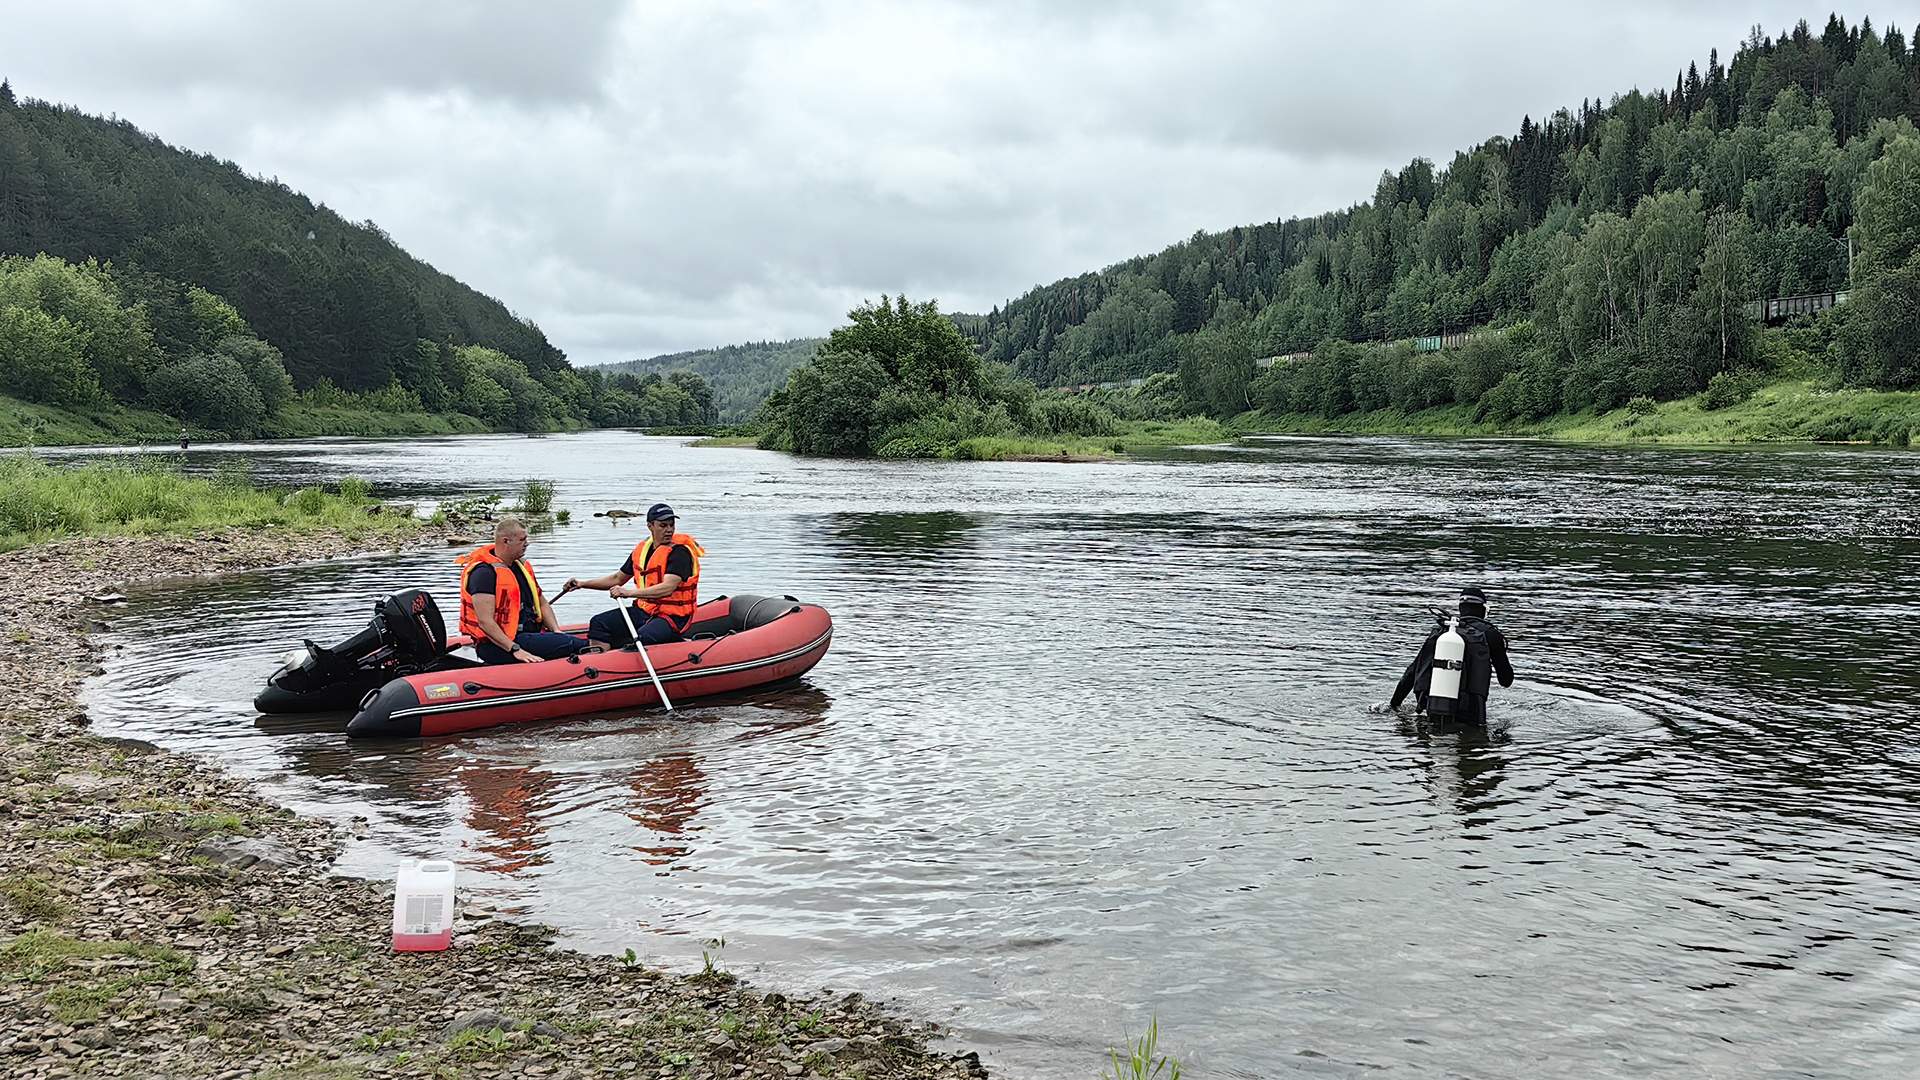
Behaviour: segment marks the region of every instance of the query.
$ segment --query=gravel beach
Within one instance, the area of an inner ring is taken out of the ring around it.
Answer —
[[[786,994],[749,986],[721,970],[685,976],[551,946],[552,930],[498,918],[463,899],[453,950],[435,954],[395,954],[388,949],[391,886],[330,873],[347,835],[341,825],[294,815],[205,760],[91,734],[77,692],[100,662],[89,632],[111,628],[117,605],[92,598],[167,579],[326,559],[380,545],[452,543],[432,529],[402,540],[354,540],[340,535],[237,531],[179,538],[88,538],[36,546],[0,556],[0,675],[8,691],[0,717],[0,1011],[0,1074],[12,1077],[380,1077],[391,1076],[964,1078],[986,1076],[977,1055],[934,1048],[939,1032],[852,996]]]

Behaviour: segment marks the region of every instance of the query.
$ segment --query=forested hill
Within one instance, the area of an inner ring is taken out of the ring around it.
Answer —
[[[711,388],[721,421],[745,422],[772,393],[784,385],[791,370],[811,359],[824,338],[802,338],[783,341],[763,341],[677,353],[605,365],[600,369],[609,373],[626,372],[641,376],[666,376],[678,371],[698,374]]]
[[[1457,154],[1443,169],[1422,158],[1382,176],[1370,201],[1330,213],[1196,235],[1161,252],[1033,289],[968,330],[988,355],[1044,385],[1113,380],[1175,369],[1211,330],[1257,357],[1299,352],[1330,339],[1362,341],[1411,337],[1482,324],[1529,320],[1560,335],[1568,363],[1588,360],[1597,344],[1623,351],[1623,364],[1646,366],[1649,348],[1707,348],[1699,330],[1676,312],[1702,293],[1691,278],[1705,235],[1722,243],[1719,290],[1737,287],[1744,300],[1844,287],[1848,273],[1847,237],[1868,169],[1895,142],[1912,136],[1920,108],[1920,54],[1896,27],[1883,33],[1833,17],[1819,33],[1805,23],[1771,37],[1757,27],[1725,64],[1716,52],[1678,72],[1673,87],[1583,103]],[[1658,287],[1643,274],[1657,260],[1637,258],[1632,311],[1614,294],[1599,338],[1587,324],[1581,258],[1604,259],[1608,252],[1580,250],[1597,221],[1606,246],[1671,243],[1690,280]],[[1646,393],[1680,393],[1699,380],[1691,373]],[[1862,230],[1854,238],[1868,249],[1887,237]],[[1694,323],[1718,317],[1693,303]],[[1672,201],[1641,212],[1648,197]]]
[[[230,302],[258,337],[278,348],[295,385],[304,390],[324,380],[347,391],[379,391],[394,384],[431,398],[444,373],[424,371],[437,361],[419,345],[487,346],[519,361],[535,376],[567,367],[564,356],[538,328],[490,298],[407,254],[372,222],[351,222],[276,181],[247,176],[236,164],[173,147],[123,120],[109,120],[19,95],[11,86],[0,104],[0,254],[32,256],[43,252],[76,264],[91,258],[114,264],[116,280],[143,296],[197,286]],[[156,329],[164,338],[164,296],[153,295]]]

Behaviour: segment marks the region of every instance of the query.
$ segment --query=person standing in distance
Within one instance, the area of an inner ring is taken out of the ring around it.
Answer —
[[[1496,674],[1503,689],[1515,681],[1503,633],[1487,619],[1488,607],[1485,593],[1477,587],[1462,588],[1458,603],[1458,633],[1465,643],[1459,694],[1452,721],[1465,724],[1484,724],[1492,679]],[[1427,712],[1436,644],[1449,627],[1444,619],[1430,631],[1413,661],[1408,665],[1395,688],[1386,708],[1396,712],[1409,693],[1415,694],[1418,711]]]

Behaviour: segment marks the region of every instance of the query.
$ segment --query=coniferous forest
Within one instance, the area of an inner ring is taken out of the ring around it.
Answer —
[[[1421,159],[1381,176],[1371,200],[1341,211],[1197,235],[1158,253],[1037,288],[986,315],[971,331],[987,357],[1044,386],[1123,380],[1177,370],[1186,407],[1224,416],[1250,408],[1331,416],[1359,410],[1469,404],[1481,418],[1512,420],[1689,395],[1713,385],[1726,398],[1765,379],[1776,357],[1758,335],[1750,301],[1853,288],[1849,301],[1794,336],[1796,349],[1844,385],[1898,389],[1920,387],[1920,255],[1920,53],[1900,30],[1831,18],[1820,32],[1804,23],[1773,36],[1756,27],[1729,60],[1714,52],[1677,73],[1672,87],[1582,103],[1460,152],[1443,168]],[[1486,327],[1505,328],[1446,353],[1353,347]],[[1282,357],[1261,371],[1256,358]]]
[[[159,411],[201,429],[236,435],[313,433],[294,414],[433,414],[462,414],[478,427],[538,431],[561,427],[706,423],[716,416],[712,394],[697,376],[670,380],[574,369],[534,323],[408,254],[372,222],[352,222],[276,181],[249,176],[236,164],[177,149],[131,125],[20,96],[11,84],[0,83],[0,395],[84,413],[119,406]]]

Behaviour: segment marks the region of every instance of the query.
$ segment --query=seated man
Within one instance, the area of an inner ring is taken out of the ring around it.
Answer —
[[[587,580],[568,579],[567,588],[607,589],[612,598],[635,597],[629,612],[643,646],[681,640],[698,606],[699,559],[706,553],[690,535],[675,532],[676,519],[673,510],[664,503],[651,506],[646,515],[649,536],[637,545],[618,571]],[[591,621],[588,638],[599,648],[621,647],[634,641],[619,608],[597,614]],[[638,585],[629,588],[625,583],[638,578]]]
[[[1484,724],[1491,681],[1496,673],[1501,687],[1510,687],[1514,680],[1504,634],[1486,619],[1488,609],[1485,594],[1481,589],[1469,587],[1462,590],[1458,606],[1458,633],[1465,642],[1457,704],[1449,720],[1465,724]],[[1437,641],[1449,628],[1443,620],[1430,631],[1416,656],[1406,669],[1393,691],[1387,708],[1397,711],[1409,692],[1415,694],[1419,712],[1427,711]]]
[[[568,656],[586,649],[588,643],[572,635],[560,633],[555,615],[545,602],[532,568],[523,558],[528,542],[527,530],[523,522],[509,516],[496,523],[493,543],[474,550],[456,561],[462,567],[460,582],[461,609],[458,630],[474,639],[475,653],[483,663],[534,662]]]

